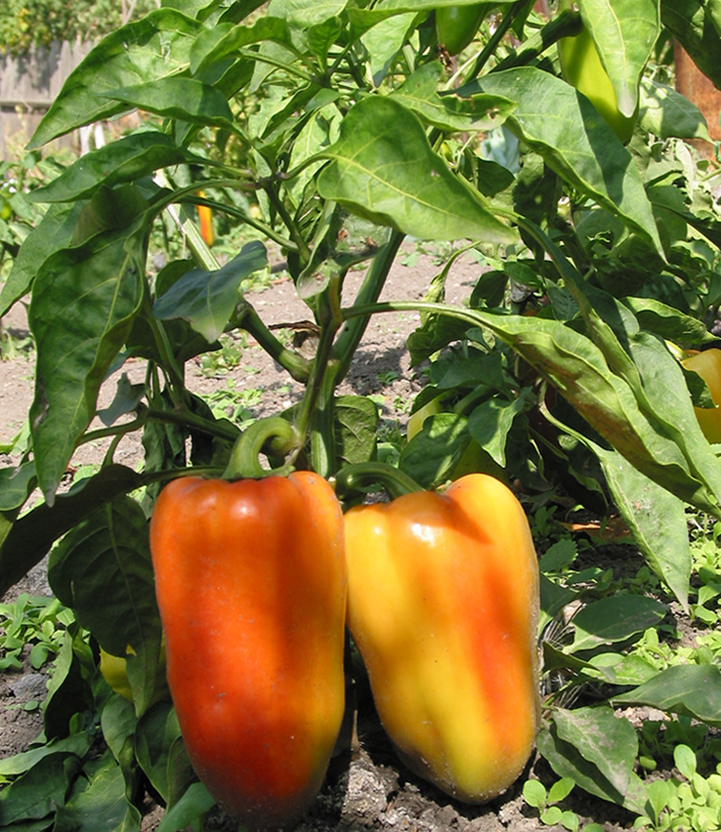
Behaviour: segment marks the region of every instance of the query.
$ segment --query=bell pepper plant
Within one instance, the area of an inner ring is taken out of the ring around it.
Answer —
[[[480,803],[509,788],[539,753],[556,773],[633,812],[652,804],[628,742],[590,743],[634,728],[612,714],[611,702],[633,699],[718,724],[687,692],[702,689],[714,703],[715,666],[676,667],[670,695],[652,670],[620,665],[639,625],[658,623],[660,604],[620,593],[619,628],[610,634],[567,610],[599,601],[590,589],[562,585],[569,546],[546,547],[549,518],[576,508],[617,514],[662,591],[688,609],[691,568],[686,507],[721,519],[721,477],[717,457],[698,423],[688,377],[666,344],[705,345],[719,302],[719,212],[712,169],[695,167],[685,141],[708,138],[701,114],[668,85],[667,31],[713,74],[706,53],[721,54],[718,0],[697,4],[618,0],[548,3],[548,15],[529,0],[497,2],[309,0],[172,0],[99,41],[68,78],[28,144],[32,184],[4,186],[0,242],[12,262],[0,291],[0,316],[23,301],[36,350],[33,403],[0,471],[0,589],[5,592],[48,555],[48,578],[58,600],[72,610],[42,713],[42,749],[6,765],[0,819],[7,827],[74,829],[91,807],[109,830],[139,831],[146,796],[163,806],[165,828],[202,827],[216,802],[252,829],[291,824],[314,802],[333,757],[342,768],[354,743],[354,693],[368,681],[387,736],[411,770],[460,801]],[[219,353],[230,335],[259,346],[301,391],[281,412],[231,415],[214,410],[193,385],[194,364]],[[377,399],[351,387],[369,322],[398,312],[419,317],[406,346],[426,389],[399,407],[399,426],[382,423]],[[249,280],[282,274],[305,304],[311,349],[303,350],[248,297]],[[142,123],[75,161],[40,164],[51,143],[83,126],[138,112]],[[395,297],[389,277],[423,246],[437,254],[423,299]],[[478,275],[458,302],[447,302],[460,256]],[[70,483],[81,449],[103,447],[100,469]],[[410,493],[373,506],[367,496],[394,476]],[[540,577],[527,517],[558,569]],[[117,371],[120,377],[112,405],[100,406],[100,388]],[[598,707],[573,708],[574,695],[593,684]],[[545,636],[553,623],[576,635],[558,645]],[[597,652],[613,642],[618,668],[599,662]],[[127,442],[143,450],[139,465],[124,464]],[[705,352],[688,363],[703,376],[712,357]],[[462,52],[475,37],[478,47],[466,62],[446,59]],[[156,695],[165,659],[170,697]],[[124,677],[111,676],[107,656],[124,663]],[[604,116],[596,91],[620,114]]]

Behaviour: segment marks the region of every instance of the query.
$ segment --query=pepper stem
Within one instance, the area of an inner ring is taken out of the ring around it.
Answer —
[[[293,469],[292,463],[300,447],[300,437],[293,425],[282,417],[277,416],[259,420],[244,431],[234,446],[227,466],[223,475],[223,479],[234,480],[246,478],[258,479],[273,475],[287,476]],[[274,457],[288,457],[281,467],[267,469],[261,466],[259,459],[261,453]]]
[[[377,485],[382,487],[388,494],[391,499],[395,499],[406,494],[422,491],[422,487],[409,476],[393,466],[379,462],[368,462],[349,465],[338,472],[336,479],[336,490],[339,496],[343,497],[359,491],[365,487]]]

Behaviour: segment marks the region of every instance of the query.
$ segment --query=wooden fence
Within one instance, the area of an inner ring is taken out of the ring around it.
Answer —
[[[26,55],[15,57],[0,54],[0,158],[6,160],[18,153],[32,135],[41,118],[57,95],[67,77],[91,49],[92,43],[73,43],[56,41],[48,48],[36,48]],[[63,139],[64,144],[79,144],[78,135]]]

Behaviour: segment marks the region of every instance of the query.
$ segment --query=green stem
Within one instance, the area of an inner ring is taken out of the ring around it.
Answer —
[[[356,298],[354,306],[374,303],[379,297],[397,253],[405,236],[402,232],[392,231],[387,241],[378,252],[370,264]],[[345,322],[338,333],[334,351],[338,361],[336,376],[336,386],[344,378],[350,367],[353,357],[367,327],[369,318],[348,319],[344,317]]]
[[[148,409],[144,408],[138,417],[132,421],[115,426],[111,426],[91,431],[83,435],[78,441],[78,445],[85,444],[111,437],[115,437],[119,440],[128,433],[143,427],[147,419]]]
[[[311,365],[311,371],[307,387],[295,422],[295,426],[298,433],[305,440],[309,433],[312,419],[323,385],[328,383],[326,379],[334,338],[338,328],[338,322],[331,320],[322,325],[316,356]],[[333,382],[335,382],[335,373],[332,373]],[[314,470],[319,472],[314,463]]]
[[[310,375],[310,365],[308,361],[298,354],[286,348],[275,336],[265,324],[251,304],[245,301],[236,325],[244,330],[255,339],[265,352],[281,365],[291,376],[295,380],[302,383],[306,382]]]
[[[501,21],[498,27],[493,33],[479,55],[474,65],[464,80],[464,82],[468,82],[476,78],[480,73],[489,59],[495,51],[498,45],[508,32],[516,15],[528,6],[530,0],[518,0],[511,7],[508,12],[503,14]]]
[[[296,246],[302,261],[306,263],[310,260],[311,254],[307,244],[294,221],[289,214],[274,188],[272,183],[266,182],[263,187],[271,202],[288,230],[291,237]]]
[[[231,480],[246,478],[258,479],[273,475],[286,475],[292,471],[292,461],[301,447],[298,433],[291,423],[279,416],[260,420],[247,428],[235,444],[223,478]],[[264,448],[275,456],[291,455],[288,461],[280,468],[264,469],[259,463],[259,455],[264,452]]]
[[[512,54],[499,63],[492,71],[501,71],[508,68],[528,65],[546,51],[553,44],[566,37],[574,37],[580,34],[583,28],[583,24],[579,13],[570,11],[563,11],[528,39]]]
[[[170,381],[169,391],[174,404],[182,407],[184,403],[185,382],[182,367],[178,363],[173,352],[167,333],[162,323],[154,317],[149,297],[146,292],[143,301],[144,317],[153,334],[162,362],[163,369]]]
[[[368,462],[347,466],[338,473],[336,480],[336,491],[340,497],[357,492],[374,485],[380,485],[392,499],[411,493],[423,491],[422,487],[410,477],[398,469],[384,463],[376,462]]]
[[[192,427],[206,434],[235,442],[238,438],[237,430],[224,427],[222,423],[209,421],[193,413],[183,406],[180,410],[169,410],[153,408],[148,408],[145,412],[148,419],[175,423],[184,426]]]

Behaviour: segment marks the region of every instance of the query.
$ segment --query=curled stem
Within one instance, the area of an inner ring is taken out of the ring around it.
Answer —
[[[233,480],[247,478],[258,479],[273,475],[286,475],[293,470],[292,463],[300,448],[299,434],[291,423],[279,416],[260,420],[247,428],[235,444],[229,461],[222,478]],[[264,469],[258,460],[261,453],[274,456],[287,455],[288,459],[280,468]]]

